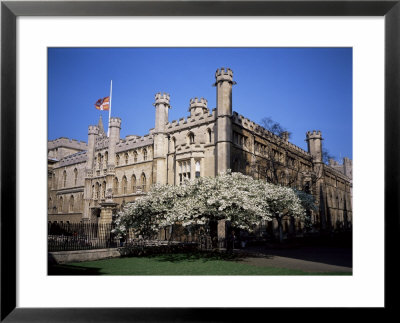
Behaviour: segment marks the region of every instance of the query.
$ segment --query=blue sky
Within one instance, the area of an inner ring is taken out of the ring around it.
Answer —
[[[194,97],[207,98],[210,109],[216,107],[216,90],[213,86],[215,69],[228,66],[233,70],[236,83],[233,89],[233,110],[258,123],[265,117],[270,117],[292,132],[291,142],[306,150],[305,133],[309,130],[322,130],[324,147],[338,159],[345,156],[352,158],[352,48],[48,48],[48,140],[64,137],[87,141],[88,125],[97,124],[100,113],[106,126],[108,118],[108,111],[101,112],[93,107],[97,99],[110,95],[110,80],[113,80],[112,115],[122,119],[121,137],[128,135],[145,135],[154,125],[155,111],[153,105],[155,92],[168,92],[171,96],[170,121],[188,116],[189,100]]]

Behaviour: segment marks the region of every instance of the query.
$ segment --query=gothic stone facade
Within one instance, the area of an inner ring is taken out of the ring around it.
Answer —
[[[153,183],[179,185],[186,178],[190,179],[203,176],[215,176],[219,173],[231,169],[262,179],[308,191],[315,196],[318,206],[318,211],[312,211],[312,220],[315,228],[332,229],[350,227],[352,220],[352,179],[351,160],[345,158],[343,166],[331,160],[330,165],[323,164],[322,149],[322,136],[320,131],[307,131],[308,152],[289,142],[287,132],[277,136],[241,115],[232,111],[232,102],[233,72],[229,69],[217,69],[215,76],[215,84],[217,97],[216,108],[209,111],[207,100],[203,98],[190,99],[189,117],[169,122],[170,95],[158,92],[155,96],[155,127],[142,137],[132,135],[120,139],[121,119],[112,116],[109,125],[109,137],[105,134],[101,118],[98,124],[88,128],[88,143],[62,138],[48,142],[48,221],[53,222],[110,222],[112,211],[119,208],[125,203],[132,202],[144,195]],[[290,223],[288,218],[284,230],[302,230],[304,223]],[[272,230],[277,224],[270,223],[268,227]]]

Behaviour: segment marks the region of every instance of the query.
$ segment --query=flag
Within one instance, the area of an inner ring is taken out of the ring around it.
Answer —
[[[102,111],[105,110],[109,110],[110,104],[110,98],[109,96],[98,100],[97,101],[95,104],[95,108]]]

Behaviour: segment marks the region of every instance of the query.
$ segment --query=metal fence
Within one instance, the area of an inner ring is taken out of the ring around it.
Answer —
[[[190,244],[197,247],[202,250],[207,250],[212,249],[212,244],[211,237],[207,235],[189,234],[178,229],[173,230],[172,232],[167,234],[168,229],[163,230],[157,235],[149,239],[144,239],[140,236],[136,237],[130,229],[122,239],[118,238],[113,234],[114,224],[82,223],[48,223],[48,251],[65,251],[84,250],[110,248],[114,248],[128,246],[135,246],[150,247],[172,245],[185,245]]]
[[[61,251],[80,250],[114,248],[119,246],[119,239],[112,233],[113,225],[111,224],[83,223],[49,223],[48,228],[48,251]]]

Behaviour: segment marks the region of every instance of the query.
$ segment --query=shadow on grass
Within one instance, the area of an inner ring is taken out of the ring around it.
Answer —
[[[201,261],[205,262],[210,261],[240,261],[249,256],[244,253],[228,252],[212,251],[195,252],[172,254],[157,254],[146,256],[149,258],[155,258],[155,260],[162,262],[170,262],[174,263],[187,262]]]
[[[48,275],[101,275],[100,270],[100,268],[93,268],[74,266],[69,265],[65,264],[53,264],[48,266]]]

